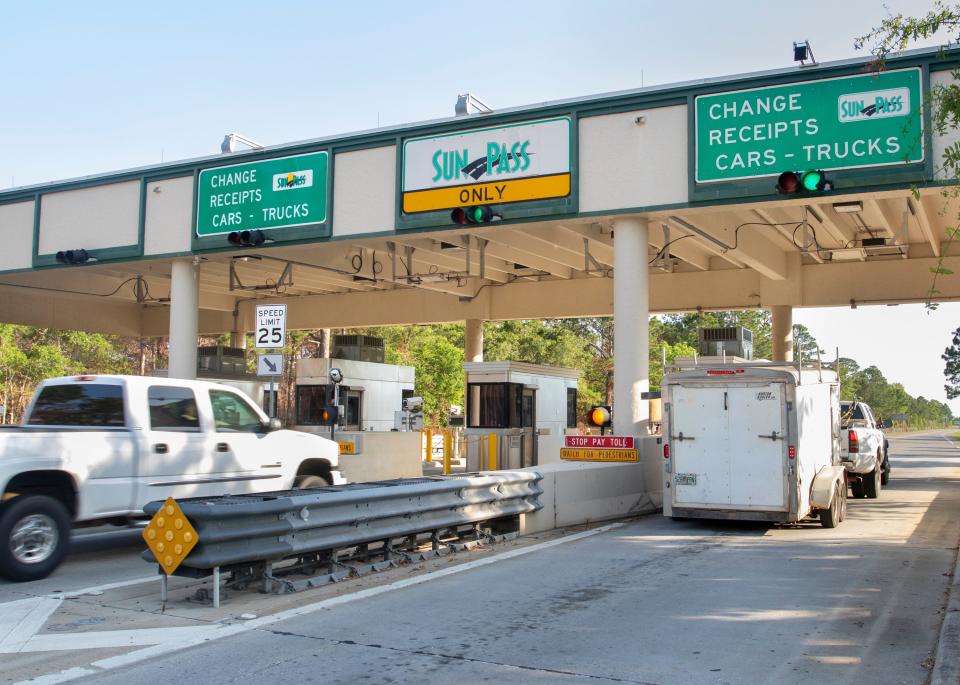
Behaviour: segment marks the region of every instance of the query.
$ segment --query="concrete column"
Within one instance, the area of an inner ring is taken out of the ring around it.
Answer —
[[[770,307],[772,318],[772,353],[773,361],[783,361],[790,362],[794,360],[792,323],[792,307],[788,305],[775,305]]]
[[[466,322],[465,347],[465,362],[483,362],[483,346],[484,342],[483,333],[483,321],[476,319],[468,319]]]
[[[649,417],[648,401],[640,396],[649,390],[649,333],[648,226],[646,222],[636,219],[619,219],[613,222],[614,240],[614,387],[613,426],[615,435],[630,436],[645,436]]]
[[[240,330],[235,330],[230,332],[230,347],[244,349],[246,349],[246,335],[244,331]]]
[[[175,260],[172,265],[171,282],[171,295],[169,333],[169,374],[170,378],[196,379],[197,363],[199,301],[199,268],[191,258]]]

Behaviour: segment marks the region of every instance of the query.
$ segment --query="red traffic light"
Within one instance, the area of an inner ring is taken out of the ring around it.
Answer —
[[[780,174],[778,178],[776,188],[778,193],[785,194],[793,194],[798,192],[801,187],[800,175],[796,172],[788,171]]]

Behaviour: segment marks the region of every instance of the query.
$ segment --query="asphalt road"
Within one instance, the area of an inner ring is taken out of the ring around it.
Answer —
[[[365,596],[181,650],[97,674],[82,682],[150,685],[159,681],[218,683],[305,682],[348,683],[471,683],[494,682],[569,683],[924,683],[928,678],[960,535],[960,447],[938,432],[891,439],[892,479],[878,500],[851,500],[847,520],[833,531],[814,523],[777,527],[695,521],[678,522],[651,515],[601,534],[542,549],[413,585]],[[126,566],[131,551],[123,547],[115,551],[78,554],[48,581],[62,590],[148,575],[147,564]],[[7,594],[38,591],[29,585],[0,585],[0,603]]]

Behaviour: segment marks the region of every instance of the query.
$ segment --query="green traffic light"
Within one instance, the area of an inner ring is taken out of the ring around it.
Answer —
[[[823,177],[821,173],[817,171],[811,171],[803,174],[801,182],[804,188],[809,191],[815,191],[821,189]]]
[[[472,209],[472,218],[475,223],[479,223],[483,221],[484,215],[483,207],[477,206]]]

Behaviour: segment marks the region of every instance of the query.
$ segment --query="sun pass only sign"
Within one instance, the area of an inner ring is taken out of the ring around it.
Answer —
[[[403,148],[402,209],[405,215],[475,205],[493,205],[565,197],[571,193],[571,123],[568,117],[557,118],[405,140]]]

